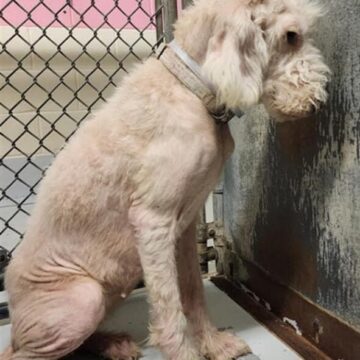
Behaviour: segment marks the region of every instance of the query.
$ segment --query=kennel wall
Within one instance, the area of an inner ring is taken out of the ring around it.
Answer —
[[[333,73],[329,88],[330,94],[328,104],[319,115],[311,119],[288,123],[276,124],[270,120],[262,109],[254,109],[240,120],[231,122],[231,129],[236,145],[235,152],[226,167],[224,181],[223,218],[225,223],[225,234],[233,250],[226,256],[227,262],[223,264],[228,275],[235,282],[243,282],[257,294],[269,303],[278,315],[295,320],[304,334],[337,359],[357,359],[360,353],[360,138],[360,21],[360,8],[358,0],[326,1],[328,11],[317,27],[316,41],[320,46]],[[221,205],[217,215],[222,217]]]

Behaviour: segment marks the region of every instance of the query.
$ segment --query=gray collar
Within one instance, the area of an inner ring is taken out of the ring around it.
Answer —
[[[244,113],[239,110],[234,111],[223,107],[219,107],[216,100],[216,89],[201,73],[201,69],[198,63],[194,61],[174,40],[157,51],[157,57],[170,72],[185,86],[192,92],[203,102],[209,113],[217,123],[226,123],[236,116],[241,117]]]

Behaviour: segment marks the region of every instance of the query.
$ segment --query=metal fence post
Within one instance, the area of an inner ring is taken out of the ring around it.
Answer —
[[[193,0],[182,0],[182,8],[184,8],[193,3]]]
[[[177,10],[177,0],[156,0],[156,8],[158,12],[156,17],[157,27],[157,33],[159,37],[159,33],[164,36],[167,43],[173,39],[173,25],[177,18],[178,13]]]

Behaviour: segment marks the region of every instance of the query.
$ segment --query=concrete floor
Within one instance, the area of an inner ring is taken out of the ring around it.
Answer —
[[[246,341],[252,349],[254,354],[240,359],[246,360],[299,360],[303,359],[279,339],[260,324],[249,314],[230,299],[227,295],[217,288],[210,281],[205,281],[205,287],[209,312],[212,319],[218,328],[230,328]],[[127,331],[139,342],[145,344],[148,334],[147,330],[148,316],[148,306],[146,300],[146,291],[142,289],[134,292],[126,302],[112,313],[102,327],[108,330],[119,331]],[[10,338],[10,325],[0,326],[0,353],[9,342]],[[164,359],[156,349],[144,346],[143,347],[143,360],[159,360]],[[76,354],[71,356],[71,360],[91,360],[96,358],[81,354]],[[5,293],[0,294],[0,301],[6,297]]]

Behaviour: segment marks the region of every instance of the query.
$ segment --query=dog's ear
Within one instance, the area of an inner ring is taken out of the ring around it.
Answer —
[[[268,63],[268,51],[261,27],[255,24],[251,18],[251,14],[243,14],[243,16],[236,17],[236,23],[222,23],[216,25],[212,36],[209,41],[208,48],[205,60],[203,64],[203,73],[213,84],[216,87],[219,104],[227,106],[229,108],[245,108],[258,103],[262,95],[263,83],[263,72]]]

